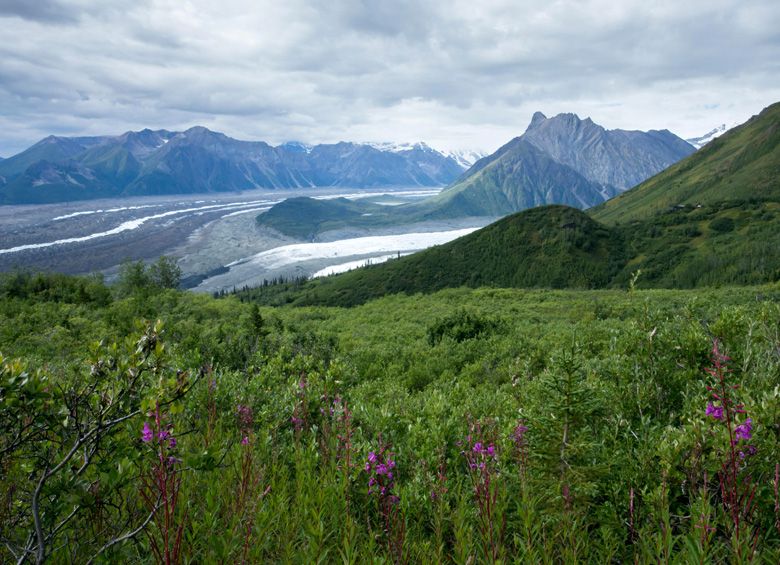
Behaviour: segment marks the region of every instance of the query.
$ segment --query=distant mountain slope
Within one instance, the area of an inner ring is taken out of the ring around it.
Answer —
[[[667,130],[635,131],[619,130],[608,130],[596,124],[589,118],[582,120],[575,114],[567,113],[548,118],[537,111],[523,137],[559,162],[572,168],[592,182],[614,187],[621,191],[627,190],[694,152],[695,148],[682,139]]]
[[[631,190],[603,204],[592,211],[593,217],[607,223],[626,222],[647,219],[674,206],[691,206],[741,200],[761,200],[780,201],[780,102],[768,107],[745,123],[725,133],[705,146],[694,154]]]
[[[70,138],[50,136],[21,153],[0,162],[0,203],[40,203],[115,196],[233,191],[260,188],[287,188],[325,186],[364,187],[419,186],[439,186],[448,184],[461,175],[464,169],[456,160],[420,143],[397,150],[381,150],[365,144],[341,143],[311,147],[293,142],[273,147],[264,142],[240,141],[202,127],[194,127],[182,132],[144,130],[115,136]]]
[[[53,136],[49,136],[20,153],[4,160],[0,165],[0,175],[7,178],[23,173],[28,167],[41,161],[46,161],[54,163],[66,161],[85,151],[86,147],[72,139]]]
[[[297,197],[286,199],[265,212],[257,216],[257,224],[272,228],[286,235],[308,241],[313,240],[318,233],[347,226],[357,226],[374,227],[393,223],[401,219],[395,214],[397,206],[384,206],[361,200],[354,201],[344,198],[321,200],[308,197]]]

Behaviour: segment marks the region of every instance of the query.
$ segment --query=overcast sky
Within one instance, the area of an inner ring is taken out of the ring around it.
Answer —
[[[280,143],[291,139],[312,143],[340,141],[426,141],[440,148],[475,148],[490,151],[523,132],[536,109],[548,115],[572,111],[611,129],[668,129],[684,137],[699,136],[718,124],[741,122],[780,98],[780,1],[776,0],[561,0],[324,1],[194,0],[0,0],[0,155],[8,157],[49,134],[66,135],[113,134],[146,127],[179,130],[198,124],[240,138]]]

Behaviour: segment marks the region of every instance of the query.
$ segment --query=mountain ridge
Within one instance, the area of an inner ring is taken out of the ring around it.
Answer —
[[[400,151],[381,150],[366,144],[346,142],[308,146],[295,142],[273,146],[263,141],[237,140],[202,126],[195,126],[181,132],[145,129],[112,136],[72,137],[49,136],[23,151],[0,162],[0,203],[9,204],[54,202],[102,197],[231,191],[328,186],[357,187],[444,186],[463,174],[464,166],[453,158],[422,144],[416,144]]]
[[[479,160],[456,181],[431,201],[430,217],[441,217],[454,212],[475,216],[507,215],[530,207],[548,204],[564,204],[584,209],[601,203],[694,152],[695,148],[667,130],[652,130],[648,132],[606,129],[587,118],[583,120],[573,113],[563,113],[548,119],[542,112],[535,112],[525,132],[504,145],[492,154]]]

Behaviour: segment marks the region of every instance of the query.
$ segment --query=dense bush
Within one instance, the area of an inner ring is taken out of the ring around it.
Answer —
[[[459,343],[465,340],[485,336],[499,329],[502,325],[498,320],[485,318],[480,317],[463,309],[460,309],[455,312],[437,321],[428,328],[427,333],[427,338],[430,345],[437,345],[445,336]]]
[[[427,296],[387,297],[356,308],[258,308],[229,297],[220,300],[169,290],[111,299],[101,306],[45,300],[35,293],[0,299],[0,501],[0,561],[103,562],[576,562],[779,562],[780,538],[776,474],[780,451],[780,289],[776,286],[700,291],[591,291],[447,290]],[[165,324],[136,322],[140,318],[165,320]]]
[[[724,233],[729,232],[734,230],[735,226],[733,219],[729,217],[720,217],[711,221],[709,225],[710,229],[720,233]]]

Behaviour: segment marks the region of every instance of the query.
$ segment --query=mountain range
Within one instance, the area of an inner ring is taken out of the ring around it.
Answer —
[[[457,240],[399,259],[310,282],[298,288],[262,289],[247,292],[254,298],[272,303],[317,304],[348,306],[390,293],[429,292],[447,287],[468,286],[575,288],[625,287],[632,281],[647,287],[683,288],[727,284],[759,284],[780,280],[780,103],[775,103],[741,126],[731,129],[696,152],[643,183],[586,212],[563,206],[542,206],[511,215]]]
[[[436,186],[449,184],[461,175],[466,168],[463,158],[446,155],[422,143],[392,148],[345,142],[312,146],[291,142],[274,147],[264,142],[240,141],[202,127],[194,127],[182,132],[144,130],[115,136],[77,137],[47,137],[21,153],[0,162],[0,203],[9,204],[54,202],[106,197],[235,191],[262,188],[270,189],[331,186],[350,187]]]
[[[605,201],[664,169],[695,151],[693,146],[666,130],[648,132],[605,129],[588,118],[583,120],[574,114],[561,114],[550,118],[537,111],[524,134],[511,140],[492,154],[478,160],[455,182],[436,196],[422,202],[384,210],[365,207],[362,215],[356,213],[356,205],[332,201],[315,205],[302,198],[280,204],[256,218],[259,223],[295,237],[301,237],[303,225],[310,240],[318,231],[348,225],[364,227],[473,216],[501,217],[521,210],[549,204],[561,204],[581,209],[589,208]]]

